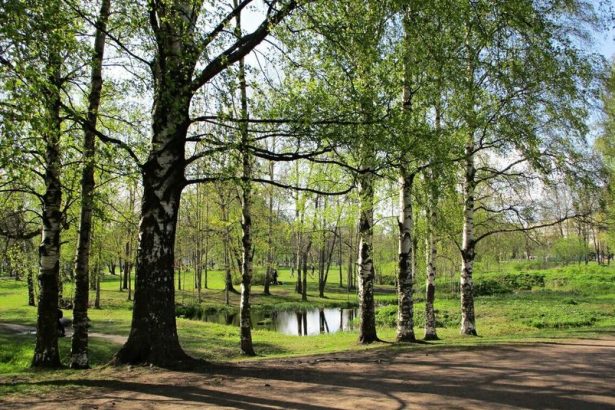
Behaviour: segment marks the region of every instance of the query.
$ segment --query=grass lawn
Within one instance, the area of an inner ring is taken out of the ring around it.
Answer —
[[[436,304],[440,340],[410,347],[420,349],[429,346],[464,346],[505,342],[529,342],[536,340],[590,336],[615,329],[615,267],[599,266],[595,264],[536,269],[529,264],[502,264],[494,271],[475,273],[475,286],[482,293],[476,297],[477,328],[480,337],[466,337],[459,335],[459,302],[455,292],[444,278],[439,279]],[[264,358],[282,357],[381,347],[386,344],[380,343],[365,347],[357,344],[357,332],[352,331],[306,337],[286,335],[272,331],[254,330],[253,336],[257,358],[248,358],[240,356],[238,328],[231,326],[178,318],[178,329],[181,343],[191,355],[211,361],[260,360]],[[357,295],[330,282],[325,299],[318,298],[316,278],[309,278],[308,303],[302,303],[294,290],[294,282],[288,270],[280,270],[280,280],[285,284],[271,287],[272,296],[264,296],[262,286],[253,286],[253,309],[292,309],[357,305]],[[118,276],[106,275],[101,284],[101,309],[90,309],[91,332],[128,336],[131,317],[131,302],[127,301],[127,292],[119,290]],[[7,381],[12,377],[44,377],[45,372],[29,370],[34,344],[33,334],[19,334],[0,328],[0,393],[14,391]],[[27,287],[25,282],[0,278],[0,322],[35,326],[36,308],[27,306]],[[378,332],[381,339],[392,342],[395,338],[396,299],[394,286],[376,286]],[[223,276],[221,271],[209,271],[207,289],[203,290],[201,309],[236,309],[239,303],[238,295],[231,294],[230,307],[224,307]],[[119,348],[119,344],[100,338],[91,338],[91,365],[103,366]],[[177,292],[177,303],[185,305],[197,304],[190,272],[182,272],[182,279],[185,289]],[[422,277],[415,298],[416,333],[418,337],[422,336],[423,312]],[[61,355],[68,360],[70,340],[63,337],[60,341]],[[69,285],[64,287],[64,297],[70,297],[73,293]],[[64,311],[65,317],[72,317],[71,311]],[[74,371],[62,370],[69,376]]]

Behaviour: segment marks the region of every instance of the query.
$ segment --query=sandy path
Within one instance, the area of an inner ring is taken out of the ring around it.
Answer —
[[[299,359],[274,360],[219,366],[204,366],[200,371],[176,372],[158,369],[134,368],[106,369],[86,372],[81,379],[57,379],[41,383],[62,387],[42,396],[13,396],[0,399],[0,408],[86,408],[109,409],[187,408],[320,409],[331,408],[362,409],[442,408],[461,409],[491,408],[496,409],[521,408],[550,409],[615,409],[615,338],[602,339],[588,339],[529,345],[511,345],[465,349],[433,349],[417,351],[386,349],[357,353],[347,353]]]

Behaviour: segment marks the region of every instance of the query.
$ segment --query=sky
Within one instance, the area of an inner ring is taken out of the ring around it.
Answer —
[[[596,42],[595,46],[597,51],[601,54],[605,56],[609,61],[612,61],[615,55],[615,30],[611,30],[607,33],[596,34]]]

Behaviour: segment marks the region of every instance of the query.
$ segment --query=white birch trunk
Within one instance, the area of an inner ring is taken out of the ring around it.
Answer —
[[[373,161],[373,148],[364,146],[362,162],[363,171],[359,177],[360,216],[359,221],[359,246],[358,269],[358,293],[361,319],[360,326],[359,342],[364,344],[371,343],[378,340],[375,323],[374,286],[373,241],[374,211],[374,178],[370,166]]]
[[[437,199],[436,188],[432,185],[436,182],[433,179],[433,173],[429,171],[428,176],[429,191],[427,208],[426,212],[427,216],[426,251],[426,290],[425,313],[425,331],[424,340],[438,340],[436,328],[436,319],[434,306],[436,285],[435,281],[436,277],[436,261],[437,251],[435,237],[434,227],[437,216]]]
[[[399,180],[400,186],[399,199],[400,213],[398,222],[399,233],[398,275],[397,282],[398,304],[397,331],[397,340],[401,342],[415,342],[413,308],[413,282],[414,276],[413,251],[413,229],[412,188],[413,184],[414,174],[409,174],[405,168],[401,166]]]
[[[475,159],[473,138],[471,135],[465,149],[465,167],[463,223],[462,243],[461,248],[462,261],[460,281],[461,305],[461,333],[467,335],[476,335],[474,306],[473,289],[473,281],[472,277],[475,254],[474,219],[474,206],[476,182],[475,177],[476,172],[475,165]]]

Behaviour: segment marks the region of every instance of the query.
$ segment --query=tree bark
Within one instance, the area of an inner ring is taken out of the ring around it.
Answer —
[[[326,281],[325,276],[325,267],[326,249],[327,241],[325,227],[325,217],[327,205],[326,196],[323,199],[323,208],[321,222],[321,237],[320,246],[318,252],[318,283],[319,297],[324,299],[324,290]]]
[[[462,262],[460,282],[461,298],[461,333],[467,335],[477,335],[475,324],[474,302],[473,291],[473,281],[472,277],[475,254],[474,219],[474,206],[476,182],[475,177],[476,172],[475,165],[473,136],[470,136],[465,149],[465,169],[464,192],[464,216],[462,242],[461,250]]]
[[[246,148],[243,152],[242,205],[242,229],[243,233],[242,240],[242,278],[240,302],[240,326],[241,350],[243,354],[251,356],[255,355],[252,342],[251,331],[250,304],[250,300],[252,273],[253,266],[252,261],[253,256],[252,249],[252,236],[251,232],[252,226],[251,217],[252,189],[250,180],[252,173],[252,159]],[[245,99],[245,87],[242,92],[242,99]],[[248,143],[246,135],[244,143]],[[245,83],[245,77],[242,81]],[[247,134],[247,128],[244,132]],[[242,62],[239,66],[243,66]]]
[[[414,173],[410,173],[403,167],[400,168],[400,205],[399,228],[399,245],[397,289],[398,297],[397,341],[402,342],[415,342],[414,325],[413,284],[414,277],[413,254],[413,228],[412,189],[414,177]]]
[[[192,93],[190,88],[193,66],[182,43],[186,34],[172,35],[188,23],[183,20],[189,17],[176,15],[179,11],[171,5],[168,10],[156,9],[162,16],[164,28],[156,27],[159,52],[153,68],[154,78],[153,131],[149,158],[142,168],[142,178],[143,192],[135,277],[133,314],[130,334],[127,341],[116,355],[114,361],[118,364],[149,363],[162,366],[170,366],[189,359],[180,346],[177,333],[175,313],[175,289],[174,282],[175,240],[178,214],[182,189],[185,185],[185,144],[188,127],[190,123],[189,110]]]
[[[95,301],[94,306],[97,310],[101,308],[100,301],[100,284],[102,273],[100,269],[100,265],[97,263],[95,267],[95,289],[96,287],[95,296]],[[87,323],[87,315],[86,317],[86,325]]]
[[[358,178],[359,183],[360,213],[359,225],[358,290],[361,317],[360,324],[359,343],[366,344],[378,341],[375,322],[374,287],[373,240],[374,210],[374,178],[369,165],[373,160],[373,149],[370,147],[362,147],[363,153],[362,165],[363,169]]]
[[[32,367],[58,368],[61,366],[58,347],[58,337],[60,238],[62,219],[62,213],[61,209],[62,197],[60,174],[61,161],[60,156],[61,116],[61,107],[60,88],[62,83],[61,76],[61,67],[62,63],[60,53],[54,49],[55,45],[50,45],[49,60],[48,64],[49,80],[52,85],[46,94],[46,105],[47,127],[44,132],[45,152],[45,192],[42,199],[43,204],[42,215],[42,236],[39,248],[39,294],[37,322],[36,341],[32,363]]]
[[[242,280],[240,302],[240,339],[241,350],[244,355],[255,356],[251,334],[250,300],[253,271],[252,226],[252,215],[251,211],[252,201],[252,187],[253,159],[248,147],[252,143],[248,130],[248,107],[245,63],[243,57],[239,62],[239,69],[238,76],[240,92],[241,116],[244,121],[240,127],[242,166],[242,225]],[[235,30],[238,37],[241,37],[241,11],[236,15],[236,26]],[[234,8],[238,7],[238,0],[234,0]]]
[[[28,296],[28,305],[31,306],[36,306],[35,301],[35,296],[33,275],[34,275],[32,268],[29,267],[28,270],[27,274]]]
[[[307,268],[308,259],[312,244],[312,238],[310,234],[308,242],[304,251],[302,255],[302,271],[301,278],[302,282],[301,287],[301,299],[304,303],[308,301],[307,294],[307,278],[308,272],[307,274],[308,266]]]
[[[132,252],[130,244],[131,240],[130,241],[131,235],[131,231],[129,228],[128,233],[128,239],[125,245],[125,257],[123,269],[124,270],[123,281],[123,289],[128,289],[129,280],[130,274],[132,267]]]
[[[338,229],[339,237],[338,250],[338,254],[339,282],[339,287],[343,289],[343,268],[342,270],[343,264],[343,244],[342,229]]]
[[[296,257],[296,263],[297,279],[295,289],[296,292],[303,295],[302,267],[303,239],[304,220],[305,214],[305,209],[301,211],[300,206],[299,191],[296,191],[295,196],[295,220],[299,220],[301,224],[297,227],[296,238],[296,244],[297,248]],[[297,180],[299,175],[298,164],[297,166]]]
[[[206,290],[208,287],[208,280],[209,258],[209,230],[205,230],[204,259],[204,281],[203,285]],[[207,225],[209,222],[209,200],[206,196],[206,212],[205,219]]]
[[[270,295],[270,285],[273,271],[274,267],[274,256],[273,233],[273,186],[270,186],[269,196],[268,211],[268,234],[267,267],[265,277],[264,285],[264,289],[263,293],[266,295]],[[269,177],[272,182],[274,178],[274,162],[270,160],[269,165]],[[274,147],[275,145],[275,139],[274,141]]]
[[[161,151],[157,156],[149,161],[143,173],[143,197],[141,209],[142,218],[139,227],[140,246],[138,247],[133,312],[131,330],[128,340],[115,357],[117,363],[150,363],[163,366],[171,365],[188,358],[179,345],[176,327],[175,310],[174,263],[174,246],[181,189],[183,182],[183,151],[183,145],[179,147],[166,137],[175,134],[165,127],[154,133],[154,144],[160,146]],[[167,144],[161,143],[157,139],[166,140]],[[163,112],[158,115],[169,115]]]
[[[435,223],[437,216],[437,194],[432,172],[428,172],[428,200],[426,212],[427,218],[426,225],[426,266],[427,270],[426,281],[425,316],[425,331],[424,340],[438,340],[436,328],[436,320],[434,307],[435,295],[436,261],[437,251],[435,239]]]
[[[89,368],[88,347],[88,319],[87,315],[89,295],[89,260],[91,244],[92,218],[94,187],[95,145],[96,137],[95,133],[103,83],[102,76],[102,67],[106,34],[106,26],[110,12],[111,0],[102,0],[95,36],[88,107],[87,125],[84,129],[83,151],[84,165],[82,172],[81,191],[81,205],[80,224],[78,236],[77,252],[75,262],[75,293],[73,307],[73,334],[71,342],[71,351],[70,368],[81,369]],[[97,299],[99,299],[99,284],[97,284]]]
[[[319,290],[320,292],[320,297],[324,298],[324,292],[326,288],[326,284],[328,280],[328,277],[332,261],[333,261],[333,255],[337,241],[337,234],[338,230],[339,218],[334,229],[334,234],[331,240],[331,245],[328,252],[325,257],[326,261],[324,272],[324,276],[322,282],[322,284]],[[341,273],[340,276],[341,279]]]
[[[347,282],[347,291],[355,289],[356,278],[355,273],[355,267],[356,263],[353,255],[356,255],[354,245],[354,239],[355,235],[354,226],[352,225],[350,226],[349,241],[348,263]]]
[[[410,157],[404,149],[400,159],[399,182],[400,186],[399,197],[399,213],[398,225],[399,229],[397,294],[398,294],[397,342],[415,342],[414,323],[413,282],[416,269],[416,255],[413,208],[412,199],[412,191],[415,173],[409,171],[407,167]],[[403,18],[404,37],[402,55],[404,66],[404,73],[402,81],[402,107],[405,119],[408,123],[412,115],[412,89],[416,64],[413,60],[414,54],[412,47],[414,38],[412,37],[411,30],[414,25],[414,12],[409,1],[405,7]]]

